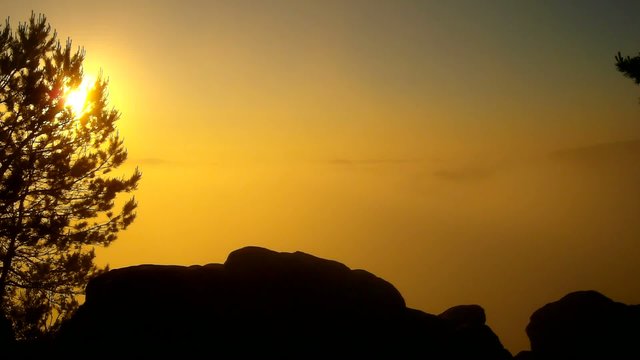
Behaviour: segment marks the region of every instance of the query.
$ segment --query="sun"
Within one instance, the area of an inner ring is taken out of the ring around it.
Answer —
[[[81,84],[76,87],[67,90],[65,96],[65,105],[70,108],[75,115],[78,116],[82,115],[85,112],[90,110],[90,106],[87,102],[88,93],[93,87],[95,83],[95,77],[85,74],[81,83]]]

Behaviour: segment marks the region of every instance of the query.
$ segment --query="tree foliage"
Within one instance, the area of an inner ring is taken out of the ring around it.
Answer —
[[[617,70],[627,77],[633,80],[636,84],[640,85],[640,55],[633,57],[626,56],[622,56],[620,52],[615,56]]]
[[[20,23],[14,32],[8,20],[0,30],[0,308],[11,321],[18,337],[29,338],[54,328],[76,308],[78,295],[82,293],[89,278],[101,270],[94,263],[94,247],[108,245],[116,239],[116,235],[134,220],[137,203],[133,197],[126,201],[120,201],[117,195],[135,190],[142,174],[136,169],[130,176],[114,177],[109,173],[124,163],[128,156],[115,125],[121,114],[108,105],[107,81],[100,76],[89,93],[85,110],[78,114],[65,104],[65,93],[82,83],[84,50],[72,48],[71,41],[61,44],[44,16],[32,15],[28,22]],[[114,212],[117,203],[123,206]]]

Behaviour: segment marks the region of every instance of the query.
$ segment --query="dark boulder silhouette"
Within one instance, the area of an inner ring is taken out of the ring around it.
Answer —
[[[458,349],[463,358],[473,358],[477,354],[491,354],[495,358],[511,358],[510,353],[503,349],[502,354],[496,352],[501,346],[500,340],[494,332],[485,324],[486,320],[484,309],[478,305],[459,305],[451,308],[440,314],[439,318],[446,320],[454,330],[454,335],[452,338],[454,342],[454,346]]]
[[[536,359],[640,359],[640,305],[627,305],[616,302],[595,291],[580,291],[568,294],[558,301],[547,304],[535,312],[531,317],[526,331],[531,343],[531,351],[519,353],[516,358],[521,360]]]
[[[225,263],[186,267],[178,266],[143,265],[113,270],[94,278],[87,286],[86,300],[73,317],[63,325],[58,335],[56,350],[61,353],[83,355],[98,352],[100,356],[118,358],[178,355],[182,358],[195,356],[208,358],[216,356],[238,358],[254,357],[315,358],[371,357],[449,359],[508,359],[513,358],[485,323],[484,310],[476,305],[451,308],[438,316],[407,308],[401,295],[393,285],[364,270],[352,270],[340,263],[315,257],[301,252],[281,253],[258,247],[248,247],[232,252]]]
[[[14,352],[16,344],[15,337],[10,320],[0,314],[0,352],[10,353],[12,354]],[[0,313],[1,314],[5,312]]]
[[[439,315],[440,318],[450,321],[456,328],[461,328],[476,327],[484,325],[486,321],[486,316],[483,308],[478,305],[459,305],[448,309]]]

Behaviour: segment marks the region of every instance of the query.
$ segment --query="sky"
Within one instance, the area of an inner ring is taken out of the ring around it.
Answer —
[[[475,303],[484,306],[489,324],[512,354],[529,347],[524,329],[533,310],[574,290],[596,289],[617,301],[640,304],[640,188],[640,89],[614,69],[614,54],[636,55],[640,50],[640,1],[606,1],[142,1],[0,0],[0,8],[13,26],[29,18],[31,11],[44,14],[60,37],[86,49],[85,72],[95,76],[101,71],[110,81],[110,103],[123,114],[118,126],[130,154],[124,172],[138,166],[144,175],[136,195],[139,204],[137,220],[111,246],[98,252],[98,262],[114,268],[143,263],[170,264],[221,263],[234,249],[255,244],[279,251],[302,251],[369,271],[395,284],[410,307],[437,314],[454,305]]]

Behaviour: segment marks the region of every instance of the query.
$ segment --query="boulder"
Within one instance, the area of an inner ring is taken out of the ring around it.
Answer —
[[[531,351],[518,354],[517,359],[640,359],[640,305],[626,305],[612,300],[596,291],[577,291],[569,294],[557,301],[548,304],[534,312],[526,329],[531,345]]]
[[[450,308],[439,315],[440,318],[447,320],[453,324],[456,328],[475,327],[484,325],[486,321],[486,316],[483,308],[478,305],[460,305]]]
[[[453,345],[458,351],[459,358],[470,359],[512,359],[511,355],[502,345],[499,339],[486,324],[486,316],[483,308],[478,305],[459,305],[453,307],[438,315],[441,319],[445,320],[452,329],[452,337]]]

